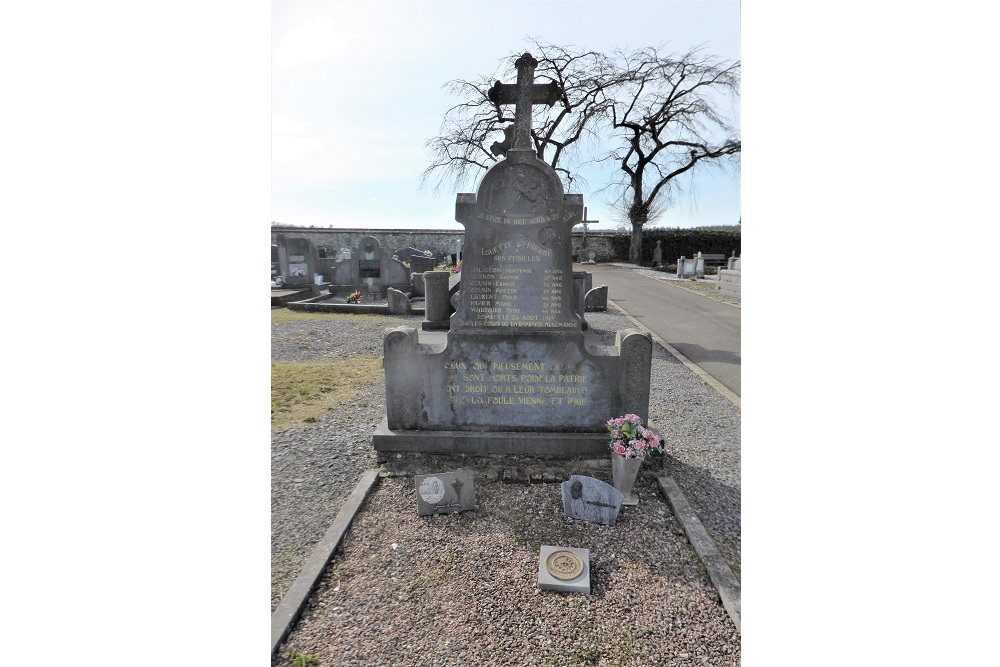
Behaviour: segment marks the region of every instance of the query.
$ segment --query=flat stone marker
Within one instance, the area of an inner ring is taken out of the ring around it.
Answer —
[[[467,470],[414,476],[417,499],[417,514],[421,516],[476,509],[475,490],[473,477],[471,472]]]
[[[574,475],[561,484],[564,512],[567,517],[608,525],[615,525],[623,500],[623,495],[611,485],[598,479],[588,476]]]
[[[540,550],[539,567],[537,586],[541,589],[565,592],[591,594],[590,576],[589,550],[584,548],[577,548],[560,546],[542,545]]]

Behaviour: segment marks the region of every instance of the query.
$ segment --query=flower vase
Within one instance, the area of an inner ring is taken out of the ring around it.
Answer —
[[[612,471],[613,485],[623,496],[622,505],[636,505],[639,501],[638,497],[632,490],[642,463],[642,458],[630,458],[616,455],[612,455]]]

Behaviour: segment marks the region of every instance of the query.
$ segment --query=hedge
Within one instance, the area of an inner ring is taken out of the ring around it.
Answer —
[[[714,231],[674,228],[651,228],[643,231],[641,249],[641,264],[651,264],[657,241],[661,241],[662,261],[666,263],[676,263],[680,257],[693,257],[699,252],[706,254],[723,254],[727,257],[733,256],[734,250],[737,257],[741,256],[741,239],[739,231]],[[631,233],[625,231],[610,238],[611,247],[615,255],[615,261],[628,261],[629,249],[631,242]]]

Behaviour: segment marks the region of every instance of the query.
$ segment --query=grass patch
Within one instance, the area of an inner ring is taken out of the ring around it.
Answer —
[[[355,355],[350,358],[327,361],[295,362],[271,361],[271,423],[273,432],[306,425],[317,421],[330,410],[382,380],[382,356]]]

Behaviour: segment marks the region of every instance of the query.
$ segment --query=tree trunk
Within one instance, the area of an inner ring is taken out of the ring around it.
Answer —
[[[642,265],[641,253],[642,244],[642,229],[648,218],[648,209],[641,205],[631,207],[628,215],[632,228],[631,240],[629,250],[629,262],[633,264]]]

